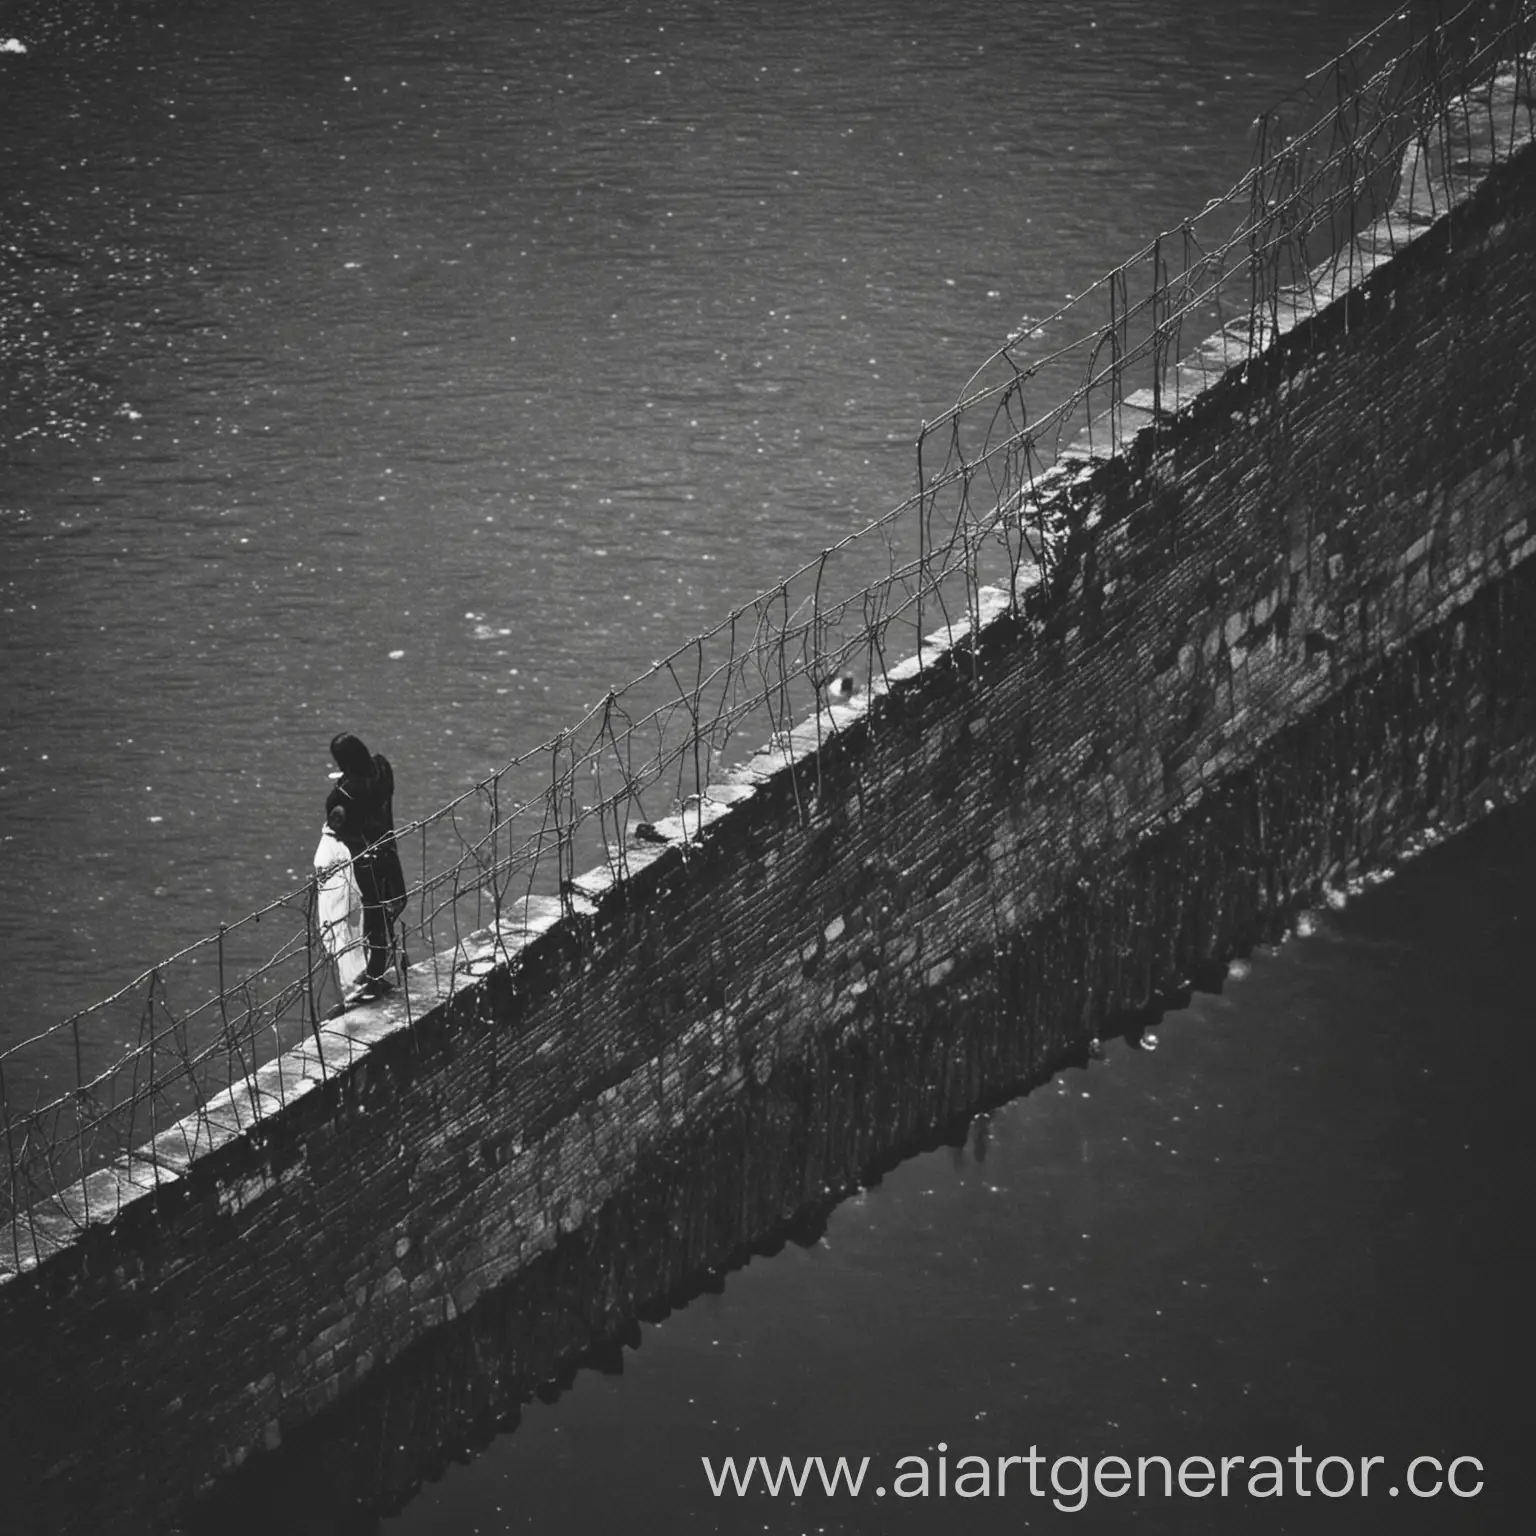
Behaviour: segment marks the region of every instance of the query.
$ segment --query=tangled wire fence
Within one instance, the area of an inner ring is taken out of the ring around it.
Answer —
[[[1000,585],[1027,617],[1049,584],[1059,537],[1048,492],[1078,459],[1109,454],[1126,435],[1164,421],[1210,378],[1246,360],[1464,195],[1472,180],[1531,136],[1536,0],[1475,0],[1436,28],[1421,32],[1407,13],[1382,23],[1257,122],[1253,166],[1227,194],[1149,244],[1050,317],[1014,332],[971,378],[954,407],[921,430],[914,494],[598,702],[574,724],[397,835],[412,889],[400,936],[410,954],[460,957],[470,930],[504,932],[535,896],[570,902],[579,871],[602,866],[622,878],[632,848],[661,814],[693,815],[732,758],[818,713],[818,693],[829,679],[851,672],[879,686],[892,659],[913,655],[923,636],[976,615],[983,586]],[[92,1171],[122,1158],[141,1186],[172,1175],[230,1088],[253,1085],[258,1066],[321,1030],[339,995],[319,934],[313,880],[157,965],[115,995],[0,1053],[0,1109],[8,1171],[0,1193],[0,1216],[11,1222],[0,1267],[26,1268],[60,1233],[107,1213],[92,1203]]]

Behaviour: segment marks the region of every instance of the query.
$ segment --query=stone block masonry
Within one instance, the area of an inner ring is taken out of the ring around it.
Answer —
[[[8,1512],[20,1530],[165,1531],[220,1477],[316,1454],[336,1485],[374,1494],[418,1477],[425,1438],[506,1410],[580,1356],[968,1111],[1048,1077],[1121,1012],[1153,1006],[1317,900],[1530,789],[1536,774],[1536,155],[1527,145],[1388,259],[1361,263],[1355,279],[1106,459],[1091,447],[1054,470],[1044,491],[1062,536],[1047,587],[984,594],[976,612],[854,700],[832,707],[667,824],[625,873],[578,880],[571,910],[536,902],[412,974],[411,1017],[398,999],[341,1018],[194,1125],[158,1139],[159,1184],[144,1177],[145,1154],[95,1177],[94,1220],[0,1283],[0,1418]],[[417,1429],[405,1368],[433,1385],[433,1429]]]

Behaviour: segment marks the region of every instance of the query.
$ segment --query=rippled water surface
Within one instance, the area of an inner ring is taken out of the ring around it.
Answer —
[[[348,726],[393,758],[401,817],[419,816],[572,719],[601,693],[910,490],[915,432],[1024,316],[1037,317],[1241,175],[1252,116],[1382,13],[1380,4],[1015,3],[788,0],[772,7],[699,3],[269,3],[258,7],[12,0],[0,28],[28,50],[0,55],[0,635],[6,710],[0,757],[0,1041],[12,1040],[113,990],[160,957],[294,886],[312,850],[332,732]]]

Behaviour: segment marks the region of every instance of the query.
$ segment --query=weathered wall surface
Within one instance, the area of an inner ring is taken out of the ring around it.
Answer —
[[[1273,931],[1293,904],[1398,858],[1427,828],[1453,828],[1536,783],[1536,153],[1527,147],[1412,243],[1117,457],[1064,469],[1052,493],[1067,535],[1049,591],[1032,591],[1021,614],[999,594],[969,633],[956,633],[736,775],[619,882],[590,879],[574,916],[535,910],[471,956],[414,973],[410,1016],[398,1000],[338,1020],[317,1043],[266,1070],[257,1091],[289,1102],[251,1131],[249,1098],[231,1097],[213,1147],[161,1139],[158,1187],[137,1162],[112,1173],[122,1209],[0,1287],[8,1505],[26,1530],[166,1528],[189,1490],[265,1452],[416,1346],[464,1422],[499,1410],[650,1303],[674,1295],[954,1115],[1031,1083],[1085,1047],[1106,1017],[1179,990],[1205,966]],[[377,1439],[356,1461],[413,1438],[405,1398],[375,1388]],[[493,1367],[465,1380],[466,1357]]]

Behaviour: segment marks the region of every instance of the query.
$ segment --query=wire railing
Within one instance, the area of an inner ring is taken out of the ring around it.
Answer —
[[[953,408],[921,429],[915,492],[885,515],[825,551],[589,708],[575,723],[396,834],[411,891],[398,931],[406,1017],[418,1006],[410,958],[434,957],[438,992],[466,965],[475,936],[505,947],[537,911],[574,910],[585,870],[623,880],[639,851],[701,825],[712,796],[728,796],[729,769],[766,741],[770,755],[838,726],[833,680],[852,676],[873,693],[888,686],[894,662],[920,654],[924,635],[975,623],[991,587],[1028,622],[1045,612],[1065,525],[1061,487],[1142,430],[1155,430],[1220,374],[1249,360],[1464,196],[1479,175],[1532,137],[1536,0],[1469,4],[1436,28],[1421,31],[1406,12],[1382,23],[1257,122],[1252,167],[1230,191],[1147,245],[1053,315],[1016,330],[970,379]],[[261,1068],[307,1040],[320,1045],[341,1000],[334,968],[320,940],[314,879],[149,969],[122,990],[0,1053],[0,1123],[8,1172],[0,1186],[0,1271],[23,1269],[82,1224],[114,1214],[124,1192],[174,1177],[216,1124],[269,1113],[285,1101],[284,1079]]]

